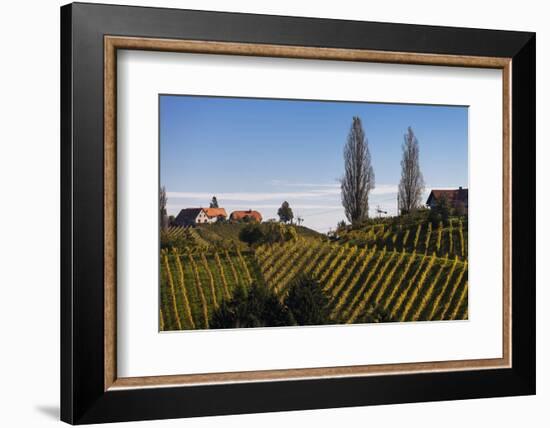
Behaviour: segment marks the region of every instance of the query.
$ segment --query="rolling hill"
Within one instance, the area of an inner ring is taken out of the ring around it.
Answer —
[[[303,233],[296,239],[288,242],[260,246],[252,250],[234,246],[230,249],[213,249],[213,245],[197,245],[186,250],[164,249],[161,254],[161,305],[160,320],[161,330],[208,328],[209,317],[224,299],[230,298],[237,287],[247,287],[253,282],[264,284],[271,289],[283,300],[293,281],[301,274],[308,274],[317,279],[330,302],[331,319],[336,323],[363,323],[365,314],[374,308],[386,314],[390,321],[412,321],[468,319],[468,276],[467,261],[456,252],[449,251],[450,247],[460,246],[459,233],[447,229],[448,243],[439,245],[440,254],[446,249],[453,255],[440,255],[432,249],[437,249],[439,231],[432,231],[425,225],[406,227],[397,233],[375,228],[359,231],[336,242],[328,242]],[[237,233],[238,228],[219,228],[226,236]],[[358,236],[361,240],[359,246],[352,243]],[[210,242],[203,234],[200,239]],[[193,238],[196,231],[187,233]],[[409,244],[406,233],[414,244]],[[466,248],[467,236],[463,241]],[[414,229],[414,237],[409,237]]]

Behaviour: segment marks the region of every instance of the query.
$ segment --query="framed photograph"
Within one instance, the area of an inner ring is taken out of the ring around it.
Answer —
[[[535,37],[534,33],[87,4],[76,4],[61,7],[61,153],[62,159],[61,418],[75,424],[535,394]]]

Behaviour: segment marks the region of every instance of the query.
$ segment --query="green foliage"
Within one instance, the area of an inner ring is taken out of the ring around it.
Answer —
[[[293,212],[288,202],[284,201],[279,209],[277,213],[281,222],[285,223],[292,222],[292,221],[294,217]]]
[[[240,240],[250,245],[259,244],[271,244],[285,242],[294,240],[299,236],[294,226],[290,226],[279,223],[270,223],[262,224],[252,223],[244,226],[239,234]]]
[[[445,197],[441,197],[436,200],[435,206],[430,210],[429,219],[434,226],[442,222],[447,225],[451,212],[451,208],[448,199]]]
[[[272,244],[277,243],[293,240],[297,237],[296,229],[292,226],[287,226],[283,224],[279,223],[267,223],[260,226],[262,229],[264,236],[262,243]]]
[[[330,320],[329,299],[324,293],[318,281],[310,276],[301,276],[294,281],[285,300],[285,303],[296,325],[319,325],[328,324]]]
[[[256,224],[249,224],[240,230],[239,236],[240,240],[246,243],[251,246],[256,243],[263,242],[265,238],[265,236],[260,225]]]
[[[216,196],[213,196],[211,201],[210,204],[210,208],[219,208],[218,202]]]
[[[223,302],[213,314],[210,323],[210,328],[216,329],[229,328],[271,327],[292,325],[292,320],[289,312],[285,306],[281,304],[279,300],[275,294],[264,286],[254,284],[247,291],[242,287],[237,288],[232,299]]]

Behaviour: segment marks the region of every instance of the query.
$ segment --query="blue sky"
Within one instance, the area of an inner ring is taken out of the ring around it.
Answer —
[[[169,214],[176,214],[184,207],[207,206],[212,195],[216,195],[220,204],[228,210],[253,208],[260,211],[265,219],[276,218],[276,210],[285,199],[289,202],[295,213],[304,217],[304,225],[325,233],[345,216],[340,201],[339,179],[344,171],[342,154],[353,116],[360,116],[367,137],[377,184],[370,197],[370,210],[372,216],[377,205],[395,215],[397,188],[400,176],[401,145],[408,126],[412,127],[420,146],[420,164],[426,184],[426,194],[432,188],[450,188],[468,185],[468,112],[467,107],[364,103],[160,95],[160,182],[167,188]]]

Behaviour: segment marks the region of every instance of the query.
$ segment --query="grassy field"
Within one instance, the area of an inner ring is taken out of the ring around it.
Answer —
[[[342,232],[338,240],[331,242],[318,233],[305,228],[300,228],[296,239],[271,245],[264,244],[251,248],[238,240],[242,224],[222,224],[183,229],[172,229],[167,233],[181,238],[164,241],[168,244],[161,250],[160,330],[198,329],[208,328],[211,315],[224,300],[231,298],[238,287],[246,289],[253,283],[263,284],[270,289],[283,301],[297,275],[307,274],[316,279],[329,300],[330,317],[333,323],[354,323],[363,322],[365,314],[375,308],[385,314],[388,321],[418,321],[468,319],[467,225],[464,219],[455,219],[444,227],[432,228],[429,222],[406,224],[376,224]]]

